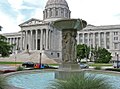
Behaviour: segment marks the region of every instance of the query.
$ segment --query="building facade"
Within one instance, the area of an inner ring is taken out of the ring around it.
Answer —
[[[81,31],[78,32],[78,36],[77,38],[78,44],[85,44],[89,46],[94,48],[95,47],[100,47],[105,48],[109,51],[111,52],[113,57],[117,55],[115,54],[120,54],[120,25],[114,25],[98,26],[89,25]]]
[[[52,22],[56,20],[63,19],[70,19],[71,17],[71,12],[67,3],[65,0],[48,0],[46,4],[45,8],[43,11],[43,20],[32,18],[27,21],[26,21],[19,25],[21,29],[21,31],[17,33],[2,34],[7,37],[7,42],[9,42],[11,44],[15,44],[15,45],[13,49],[13,53],[19,53],[24,52],[27,50],[31,51],[29,52],[36,51],[36,52],[38,51],[48,57],[52,58],[56,58],[61,59],[61,51],[62,47],[61,38],[61,32],[52,26]],[[88,25],[87,27],[80,31],[78,31],[77,39],[77,43],[80,44],[86,44],[89,46],[95,47],[96,46],[102,47],[107,49],[111,52],[114,57],[116,53],[120,53],[120,25],[114,25],[102,26],[98,26]]]

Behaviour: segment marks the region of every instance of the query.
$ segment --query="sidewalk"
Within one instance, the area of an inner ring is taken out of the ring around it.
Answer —
[[[0,65],[0,73],[12,72],[16,71],[16,67],[14,66],[2,65]]]

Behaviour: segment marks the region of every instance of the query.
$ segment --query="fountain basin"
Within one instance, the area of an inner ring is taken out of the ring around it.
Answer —
[[[54,82],[52,81],[55,80],[55,73],[54,71],[50,72],[46,71],[47,72],[43,71],[40,71],[42,72],[36,72],[24,73],[12,75],[7,77],[8,82],[9,84],[14,86],[17,87],[25,89],[48,89],[46,88],[50,86],[50,83]],[[88,74],[95,74],[96,76],[102,78],[100,77],[104,77],[107,78],[107,82],[111,84],[114,88],[115,89],[119,89],[120,87],[120,83],[119,85],[120,81],[120,76],[118,73],[117,75],[112,73],[110,74],[111,73],[105,74],[107,73],[93,72],[88,72],[90,71],[86,72],[86,76]]]
[[[60,19],[62,20],[57,20],[53,22],[54,27],[58,29],[59,30],[72,29],[81,30],[86,27],[87,23],[85,20],[79,19]]]

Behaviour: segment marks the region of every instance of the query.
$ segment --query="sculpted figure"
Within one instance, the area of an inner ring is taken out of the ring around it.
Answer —
[[[71,63],[75,62],[76,56],[76,50],[75,49],[76,45],[76,41],[75,37],[76,39],[76,34],[77,32],[73,30],[72,31],[70,30],[66,30],[62,32],[62,43],[63,49],[62,47],[63,56],[62,54],[63,62],[66,62]]]

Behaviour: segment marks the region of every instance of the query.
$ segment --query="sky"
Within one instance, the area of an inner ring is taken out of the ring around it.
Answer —
[[[87,21],[87,23],[93,25],[97,26],[104,25],[114,25],[119,24],[120,26],[120,0],[66,0],[71,11],[71,18],[79,18]],[[43,11],[45,7],[46,3],[49,0],[0,0],[0,26],[2,26],[3,27],[1,32],[0,33],[4,33],[17,32],[21,30],[19,26],[18,25],[32,18],[41,19],[42,21],[43,17]]]

